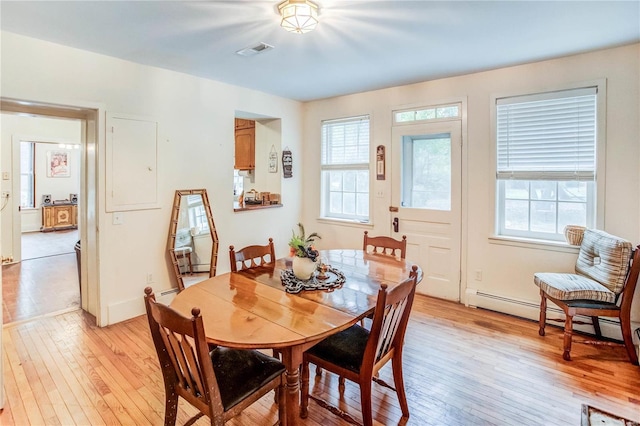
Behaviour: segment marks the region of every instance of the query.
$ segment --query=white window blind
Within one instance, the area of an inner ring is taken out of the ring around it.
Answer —
[[[323,121],[322,126],[321,169],[321,217],[335,219],[368,222],[369,218],[370,196],[369,198],[370,124],[369,116],[358,116],[348,118]]]
[[[594,180],[596,167],[596,87],[498,99],[496,108],[497,118],[497,179],[548,180]]]
[[[323,121],[322,126],[322,165],[369,164],[369,120],[368,116],[361,116],[346,119]]]

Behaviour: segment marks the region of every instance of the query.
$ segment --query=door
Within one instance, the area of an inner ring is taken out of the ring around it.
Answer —
[[[461,135],[461,122],[457,120],[442,122],[393,126],[392,132],[392,209],[397,207],[397,212],[391,212],[392,220],[398,223],[395,227],[392,223],[391,234],[394,238],[407,235],[407,258],[416,262],[423,270],[424,278],[417,288],[417,292],[431,296],[456,301],[460,301],[461,215],[461,162],[462,158]]]

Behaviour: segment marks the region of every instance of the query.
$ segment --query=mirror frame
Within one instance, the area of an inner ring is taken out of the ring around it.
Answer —
[[[172,209],[168,244],[168,248],[178,286],[178,292],[184,290],[184,282],[181,274],[177,257],[175,253],[175,246],[181,202],[183,196],[194,195],[201,195],[203,200],[203,204],[209,227],[209,229],[212,239],[212,248],[209,277],[216,276],[217,259],[219,242],[206,189],[192,189],[190,190],[176,190]]]

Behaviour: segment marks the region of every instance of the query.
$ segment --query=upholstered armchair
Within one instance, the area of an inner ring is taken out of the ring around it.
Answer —
[[[565,313],[563,358],[569,362],[572,342],[573,324],[585,324],[585,322],[574,321],[574,315],[590,316],[596,337],[602,338],[598,316],[619,318],[624,344],[630,360],[634,364],[638,365],[638,357],[632,342],[630,318],[631,305],[640,269],[640,245],[633,251],[632,244],[628,241],[599,230],[587,229],[584,234],[575,268],[575,273],[534,273],[534,283],[540,288],[541,302],[540,306],[539,335],[545,336],[547,299],[559,306]]]

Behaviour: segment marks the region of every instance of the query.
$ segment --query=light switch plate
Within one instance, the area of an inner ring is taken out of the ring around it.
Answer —
[[[112,221],[113,225],[122,225],[123,223],[123,213],[121,212],[114,212],[113,215]]]

